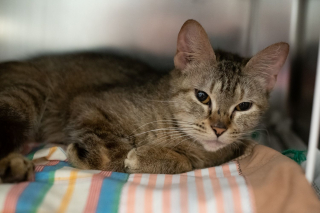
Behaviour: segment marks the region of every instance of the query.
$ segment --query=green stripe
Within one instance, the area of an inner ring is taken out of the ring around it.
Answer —
[[[122,182],[123,181],[119,181],[116,187],[117,188],[115,193],[113,194],[115,194],[115,198],[116,198],[115,202],[113,204],[111,213],[112,212],[118,212],[120,200],[121,195],[120,197],[120,195],[122,191],[122,189],[125,183],[128,181],[129,176],[128,174],[124,181]]]
[[[27,154],[26,158],[30,159],[28,160],[33,160],[34,156],[34,155],[38,150],[42,149],[45,145],[44,143],[44,145],[40,145],[40,146],[34,149],[28,154]]]
[[[43,201],[45,196],[52,186],[54,182],[55,172],[49,172],[48,183],[43,187],[41,191],[39,191],[39,194],[37,198],[34,202],[33,208],[32,208],[30,212],[34,213],[36,212]]]

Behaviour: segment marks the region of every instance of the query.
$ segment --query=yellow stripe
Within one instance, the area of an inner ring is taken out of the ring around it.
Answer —
[[[57,149],[57,147],[51,147],[47,156],[46,157],[47,160],[49,160],[49,159]]]
[[[61,213],[65,212],[69,204],[71,198],[73,194],[74,189],[78,171],[76,170],[72,170],[74,171],[71,171],[69,184],[66,192],[63,198],[59,208],[57,212],[60,213]]]

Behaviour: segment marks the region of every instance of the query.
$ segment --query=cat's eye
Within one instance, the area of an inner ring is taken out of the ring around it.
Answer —
[[[205,104],[209,104],[210,102],[210,98],[207,93],[204,92],[199,90],[195,90],[195,94],[197,98],[201,103]]]
[[[237,111],[245,111],[251,108],[252,104],[253,103],[247,102],[243,102],[239,104],[235,107],[236,112]]]

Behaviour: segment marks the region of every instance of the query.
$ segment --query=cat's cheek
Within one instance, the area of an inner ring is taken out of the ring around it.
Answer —
[[[258,125],[259,122],[261,117],[260,113],[257,111],[253,111],[255,112],[244,113],[238,114],[240,115],[235,115],[233,123],[234,123],[235,127],[238,131],[243,132],[250,130],[251,130]]]

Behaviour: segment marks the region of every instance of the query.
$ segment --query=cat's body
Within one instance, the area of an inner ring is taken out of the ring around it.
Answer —
[[[249,60],[229,53],[209,51],[207,36],[196,21],[188,21],[181,30],[178,39],[178,49],[175,59],[175,69],[168,74],[158,74],[145,65],[129,59],[95,54],[89,54],[41,58],[25,62],[4,63],[0,65],[0,156],[0,177],[4,183],[30,179],[32,172],[32,164],[16,153],[28,142],[49,142],[69,144],[68,155],[70,162],[77,167],[87,169],[99,169],[123,172],[178,173],[221,164],[240,156],[250,142],[246,137],[258,123],[262,113],[267,109],[267,98],[272,87],[265,83],[261,74],[250,74],[248,65],[255,67],[255,60]],[[250,101],[251,113],[244,116],[234,110],[243,100]],[[196,36],[199,41],[188,44],[188,40],[193,37],[192,32],[197,30],[201,33]],[[200,97],[210,97],[205,104]],[[288,48],[283,43],[275,48]],[[280,63],[280,69],[285,60],[286,54]],[[189,48],[193,54],[185,56]],[[259,63],[259,69],[264,67]]]

